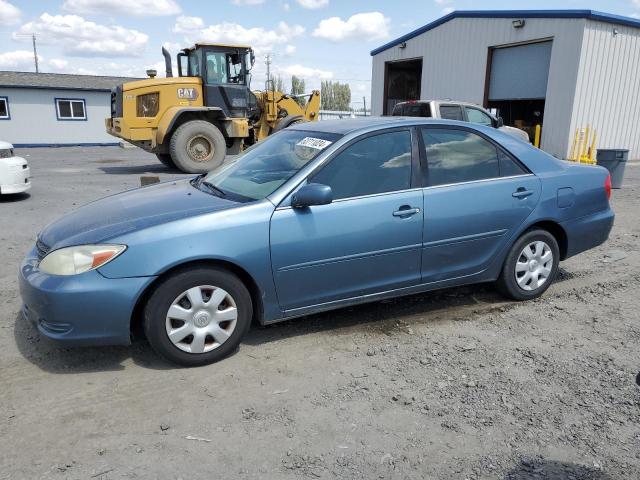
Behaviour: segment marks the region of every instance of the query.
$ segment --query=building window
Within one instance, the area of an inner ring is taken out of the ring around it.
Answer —
[[[8,98],[6,97],[0,97],[0,120],[9,120],[10,118],[9,105]]]
[[[55,99],[56,105],[57,120],[87,120],[86,111],[85,99],[64,99],[59,98]]]

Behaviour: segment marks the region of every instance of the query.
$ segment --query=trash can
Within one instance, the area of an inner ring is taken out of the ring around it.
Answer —
[[[610,172],[612,188],[617,189],[622,188],[624,174],[626,163],[628,158],[629,150],[625,149],[598,149],[597,154],[597,165],[603,166]]]

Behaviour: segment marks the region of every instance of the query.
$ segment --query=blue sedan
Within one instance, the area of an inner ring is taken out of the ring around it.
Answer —
[[[128,191],[88,204],[44,228],[22,264],[19,276],[24,315],[36,324],[41,334],[65,345],[129,344],[132,332],[141,326],[151,346],[167,360],[192,367],[217,361],[236,349],[253,321],[264,324],[355,304],[458,285],[492,281],[510,299],[525,300],[539,297],[553,281],[560,261],[605,242],[615,219],[609,205],[610,179],[605,169],[562,161],[495,129],[458,122],[387,117],[299,124],[275,134],[209,174]]]

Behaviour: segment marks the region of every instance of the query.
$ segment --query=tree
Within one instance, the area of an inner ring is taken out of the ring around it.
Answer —
[[[305,93],[305,80],[298,77],[292,74],[291,81],[291,95],[299,95]],[[296,98],[296,102],[303,107],[306,103],[306,99],[302,97]]]
[[[280,92],[285,92],[285,86],[284,81],[280,75],[279,75],[274,78],[274,85],[275,91]]]
[[[346,111],[350,110],[351,98],[351,92],[349,84],[346,83],[334,82],[327,80],[321,82],[321,110]]]

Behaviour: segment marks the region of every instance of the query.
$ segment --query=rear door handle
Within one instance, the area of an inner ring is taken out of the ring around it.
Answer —
[[[418,208],[412,208],[408,206],[403,206],[398,210],[393,212],[393,216],[395,217],[406,218],[416,214],[420,213],[420,209]]]
[[[533,194],[534,192],[535,191],[524,189],[526,188],[520,187],[513,194],[512,192],[512,196],[519,199],[523,199]]]

